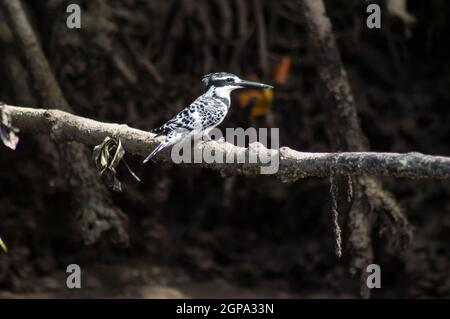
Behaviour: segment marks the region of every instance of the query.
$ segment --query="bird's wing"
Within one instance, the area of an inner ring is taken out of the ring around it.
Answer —
[[[226,105],[222,101],[213,98],[209,98],[208,102],[204,104],[199,112],[200,114],[202,130],[218,125],[224,118],[226,114],[228,109]]]
[[[165,124],[152,131],[155,133],[162,134],[166,134],[169,132],[174,130],[199,131],[217,124],[222,120],[225,112],[220,104],[221,102],[212,98],[201,96],[190,105],[181,111]]]

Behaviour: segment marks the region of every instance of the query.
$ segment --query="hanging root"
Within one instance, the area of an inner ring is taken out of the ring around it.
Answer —
[[[353,196],[353,185],[352,176],[350,175],[346,175],[347,183],[347,202],[350,203],[352,202]]]
[[[348,216],[348,221],[347,225],[349,233],[348,238],[348,247],[351,258],[350,265],[350,273],[353,275],[358,275],[360,280],[360,294],[362,298],[370,298],[370,289],[367,287],[366,282],[368,274],[366,271],[368,265],[372,264],[374,260],[374,255],[372,243],[373,211],[372,212],[362,179],[365,177],[356,177],[353,182],[353,193],[354,195],[352,203]]]
[[[360,180],[364,186],[365,192],[368,197],[371,210],[376,213],[377,221],[379,228],[380,235],[388,236],[389,242],[393,245],[391,246],[397,253],[402,254],[408,250],[411,246],[413,235],[413,228],[401,208],[395,200],[393,195],[391,193],[384,189],[380,181],[371,177],[367,177]]]
[[[332,201],[332,205],[331,209],[333,230],[335,237],[335,253],[339,259],[342,255],[342,244],[341,229],[339,225],[338,200],[338,194],[339,190],[338,188],[337,179],[333,172],[330,175],[330,193]]]

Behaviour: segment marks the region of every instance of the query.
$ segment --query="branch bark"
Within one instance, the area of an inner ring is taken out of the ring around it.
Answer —
[[[315,153],[299,152],[284,146],[278,150],[268,149],[258,143],[251,144],[249,148],[239,147],[223,141],[210,141],[193,146],[209,154],[214,152],[237,157],[242,154],[252,155],[256,158],[262,154],[268,154],[279,159],[279,170],[273,175],[284,181],[294,181],[308,177],[327,177],[331,174],[340,175],[374,175],[412,178],[416,179],[421,178],[450,179],[450,157],[432,156],[413,152],[407,153],[349,152],[327,153]],[[155,134],[147,132],[119,124],[99,122],[58,110],[19,107],[6,104],[2,106],[9,111],[12,117],[13,125],[24,132],[43,134],[56,137],[59,142],[76,142],[91,146],[99,144],[108,136],[118,135],[126,152],[137,155],[145,156],[160,143],[163,137],[155,138]],[[240,175],[253,176],[261,174],[261,168],[267,165],[260,163],[207,163],[203,162],[198,164],[193,163],[188,165],[199,165],[203,167],[219,171],[225,175]],[[155,157],[160,161],[171,161],[170,151],[163,151]]]

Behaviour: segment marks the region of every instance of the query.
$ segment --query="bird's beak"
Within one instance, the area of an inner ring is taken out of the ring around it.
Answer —
[[[261,89],[268,88],[274,89],[272,88],[274,87],[266,84],[250,81],[245,80],[241,80],[238,85],[244,88],[257,88]]]

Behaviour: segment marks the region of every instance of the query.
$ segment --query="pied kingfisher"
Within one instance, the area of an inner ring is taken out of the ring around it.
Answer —
[[[226,115],[230,106],[230,95],[233,90],[241,88],[273,88],[272,86],[255,82],[243,80],[237,76],[229,73],[221,72],[217,73],[211,73],[202,77],[202,81],[206,87],[205,93],[199,97],[191,104],[185,108],[163,125],[151,131],[158,134],[155,136],[166,135],[165,140],[156,147],[147,157],[143,162],[144,164],[163,149],[178,142],[191,135],[198,136],[208,136],[209,131],[222,122]]]

